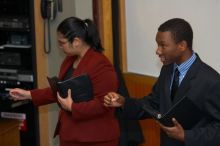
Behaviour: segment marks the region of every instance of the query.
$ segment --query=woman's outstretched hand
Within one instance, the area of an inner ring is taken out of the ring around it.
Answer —
[[[11,99],[16,101],[19,100],[32,99],[31,94],[29,90],[26,90],[18,88],[13,88],[15,89],[10,89],[9,93],[11,97]]]

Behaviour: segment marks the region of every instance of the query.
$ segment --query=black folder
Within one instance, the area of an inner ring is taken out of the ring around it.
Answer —
[[[172,120],[172,118],[174,118],[180,123],[182,127],[186,130],[193,128],[201,119],[203,115],[200,109],[194,104],[192,100],[191,100],[186,96],[184,96],[169,109],[166,113],[162,114],[156,110],[149,106],[143,104],[143,109],[151,116],[155,119],[157,120],[164,125],[167,126],[171,127],[174,126]]]
[[[56,77],[47,77],[49,83],[52,91],[55,96],[56,96],[57,92],[59,92],[60,96],[64,98],[66,98],[68,95],[68,89],[71,89],[71,95],[74,102],[83,102],[88,101],[92,99],[93,99],[93,93],[91,81],[88,75],[87,74],[83,74],[76,77],[73,77],[69,79],[62,81],[61,81]]]

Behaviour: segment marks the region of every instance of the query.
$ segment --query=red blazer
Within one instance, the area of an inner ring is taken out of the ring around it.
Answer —
[[[74,71],[72,76],[77,76],[84,73],[88,74],[91,80],[93,88],[94,99],[88,102],[74,103],[72,105],[72,112],[68,112],[61,109],[59,114],[59,118],[55,132],[55,135],[59,134],[61,140],[63,141],[92,142],[107,141],[115,139],[119,137],[119,126],[114,114],[114,108],[106,108],[103,104],[103,99],[106,94],[111,91],[117,91],[118,87],[118,82],[115,70],[111,64],[108,60],[104,55],[93,50],[89,49],[84,56],[78,66]],[[49,87],[44,89],[39,89],[31,90],[32,100],[34,105],[38,106],[47,104],[57,102],[57,97],[54,97]],[[59,78],[62,79],[69,68],[73,63],[76,57],[66,57],[62,64],[60,69]]]

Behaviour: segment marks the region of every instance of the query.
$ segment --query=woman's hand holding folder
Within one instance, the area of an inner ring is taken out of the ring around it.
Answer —
[[[73,111],[71,109],[73,101],[71,95],[71,89],[68,89],[68,96],[66,97],[61,97],[58,91],[57,93],[57,97],[58,101],[62,107],[64,109],[68,111]]]

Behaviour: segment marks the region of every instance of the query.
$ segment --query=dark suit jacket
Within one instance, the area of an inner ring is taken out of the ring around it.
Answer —
[[[117,78],[116,73],[113,67],[106,57],[102,54],[89,49],[84,56],[78,66],[73,72],[73,76],[77,76],[84,73],[88,74],[91,80],[93,88],[94,99],[88,102],[74,103],[72,105],[72,112],[68,112],[61,109],[55,134],[59,134],[61,140],[66,141],[91,142],[107,141],[115,139],[119,137],[119,126],[114,114],[114,109],[110,108],[106,108],[103,104],[103,99],[106,94],[111,91],[117,91],[118,87],[118,82]],[[43,105],[55,102],[58,100],[53,95],[49,87],[45,89],[37,89],[31,91],[32,99],[33,103],[37,106]],[[75,58],[73,57],[67,57],[62,64],[60,69],[59,78],[62,80],[64,77],[66,72],[72,65]]]
[[[180,85],[177,93],[175,97],[173,102],[171,102],[170,95],[170,87],[171,77],[173,69],[173,64],[162,67],[159,77],[152,90],[152,93],[139,100],[127,99],[125,104],[124,113],[129,113],[129,115],[125,115],[129,118],[139,118],[137,119],[147,118],[148,116],[141,107],[145,105],[154,107],[162,113],[165,113],[172,105],[185,95],[191,99],[203,112],[203,117],[193,128],[189,130],[185,130],[185,142],[183,143],[176,140],[170,138],[161,130],[161,146],[219,146],[220,144],[220,81],[220,77],[218,73],[208,65],[201,61],[197,55],[197,58],[188,71],[186,75]],[[132,106],[134,108],[128,108]],[[184,118],[190,118],[189,116]]]
[[[119,146],[139,146],[144,140],[142,131],[138,120],[132,120],[126,119],[123,117],[123,113],[119,107],[117,110],[116,108],[116,117],[118,118],[120,129],[120,133]],[[117,74],[119,81],[119,88],[117,92],[118,93],[123,96],[128,98],[129,96],[129,95],[124,79],[122,74],[120,68],[116,67],[115,66]]]

